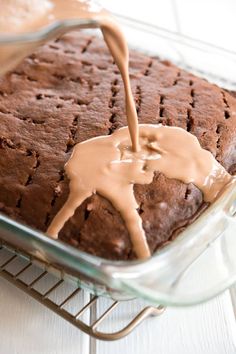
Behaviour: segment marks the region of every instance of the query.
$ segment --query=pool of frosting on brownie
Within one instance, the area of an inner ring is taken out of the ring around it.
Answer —
[[[50,236],[56,238],[66,221],[70,218],[85,199],[96,193],[108,199],[120,213],[128,230],[134,250],[138,258],[146,258],[150,256],[150,252],[142,224],[142,220],[138,212],[138,205],[135,198],[133,188],[134,184],[151,184],[155,172],[162,172],[166,177],[177,179],[185,183],[193,183],[202,191],[205,201],[211,203],[216,199],[219,193],[232,179],[223,167],[217,162],[209,151],[202,149],[196,137],[181,128],[147,124],[140,124],[139,129],[139,151],[134,152],[130,141],[129,131],[127,127],[116,130],[111,136],[102,136],[85,141],[76,145],[70,158],[65,167],[66,173],[70,180],[70,193],[67,201],[52,222],[47,231]]]

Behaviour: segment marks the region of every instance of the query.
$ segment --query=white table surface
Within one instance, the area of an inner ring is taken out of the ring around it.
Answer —
[[[141,354],[177,354],[236,354],[236,325],[234,312],[229,291],[226,292],[217,298],[207,303],[186,309],[168,308],[164,314],[159,317],[149,318],[127,337],[115,342],[104,342],[90,338],[37,302],[0,278],[0,354],[104,354],[108,353]],[[111,330],[124,322],[129,313],[142,305],[142,301],[129,301],[122,306],[122,310],[117,311],[115,320],[108,322],[107,327]],[[100,299],[97,312],[106,306],[106,299]],[[84,298],[88,301],[88,294],[82,294],[81,299],[82,305]]]
[[[5,281],[0,278],[0,354],[104,354],[108,353],[151,354],[235,354],[236,350],[235,291],[227,292],[207,303],[189,308],[169,308],[161,317],[148,319],[128,337],[115,342],[102,342],[90,338],[45,308]],[[135,9],[131,9],[134,2],[107,0],[102,0],[101,2],[117,12],[138,18],[174,30],[178,30],[194,37],[207,40],[228,48],[236,49],[236,41],[224,34],[235,33],[235,26],[236,2],[232,0],[187,0],[154,0],[136,1]],[[109,323],[107,327],[111,329],[120,322],[124,321],[127,313],[134,310],[138,306],[137,302],[127,302],[116,315],[116,319]],[[207,30],[209,26],[209,15],[212,11],[215,16],[210,16],[211,22],[210,30]],[[104,308],[106,301],[101,299],[99,307]],[[89,299],[89,295],[83,293],[81,299]],[[186,10],[190,15],[186,16]],[[231,48],[234,42],[235,48]]]

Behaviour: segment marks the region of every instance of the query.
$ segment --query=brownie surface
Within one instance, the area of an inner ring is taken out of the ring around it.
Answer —
[[[68,180],[64,172],[64,166],[70,155],[74,144],[95,136],[111,134],[114,130],[127,124],[124,108],[124,92],[121,77],[102,39],[79,32],[68,34],[57,40],[46,44],[36,52],[25,59],[17,68],[0,79],[0,211],[23,223],[45,231],[52,219],[66,201],[69,191]],[[232,175],[236,169],[236,99],[228,92],[175,66],[168,62],[146,56],[132,51],[130,57],[130,75],[140,123],[162,124],[183,127],[198,138],[203,148],[208,149]],[[151,251],[155,252],[159,247],[171,240],[200,214],[205,207],[201,192],[192,184],[188,185],[176,180],[166,178],[162,173],[156,173],[153,182],[149,185],[134,185],[134,192],[139,205],[139,211]],[[109,259],[130,259],[135,258],[127,230],[119,213],[108,201],[98,195],[94,195],[82,204],[60,233],[59,238],[84,251]]]

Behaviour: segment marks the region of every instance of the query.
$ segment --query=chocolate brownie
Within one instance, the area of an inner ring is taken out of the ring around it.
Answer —
[[[64,172],[64,166],[70,155],[74,144],[96,136],[110,134],[116,129],[127,124],[124,108],[124,92],[121,77],[102,39],[81,32],[68,34],[45,45],[36,52],[25,59],[17,68],[0,79],[0,211],[19,221],[43,231],[47,229],[50,222],[66,200],[69,192],[68,180]],[[196,136],[204,148],[209,150],[229,172],[234,173],[236,169],[236,100],[230,93],[167,62],[135,52],[130,53],[130,75],[140,123],[158,123],[182,127]],[[197,217],[206,206],[201,193],[193,184],[187,185],[177,180],[166,178],[162,173],[156,173],[153,183],[149,185],[135,185],[134,190],[150,249],[154,252],[165,243],[171,240]],[[82,250],[105,258],[123,260],[135,258],[129,236],[119,212],[106,200],[97,194],[83,203],[58,235],[60,239]]]

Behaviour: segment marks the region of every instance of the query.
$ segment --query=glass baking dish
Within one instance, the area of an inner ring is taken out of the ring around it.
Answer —
[[[172,242],[159,251],[148,260],[123,262],[105,260],[80,251],[60,241],[56,241],[47,237],[42,233],[16,222],[0,214],[0,238],[5,242],[20,250],[24,254],[42,262],[47,265],[47,269],[52,272],[59,269],[64,278],[74,282],[98,295],[110,296],[116,299],[128,299],[134,297],[139,297],[156,304],[185,306],[195,304],[210,299],[236,283],[236,178],[224,193],[191,225]],[[197,74],[227,89],[236,91],[236,53],[151,25],[119,16],[119,21],[122,25],[130,46],[140,51],[169,60],[188,70]],[[37,43],[43,42],[48,38],[77,27],[80,23],[66,21],[62,23],[58,22],[40,31],[12,38],[0,37],[0,46],[17,40],[19,47],[32,47]],[[89,23],[83,22],[82,27],[87,27]]]

